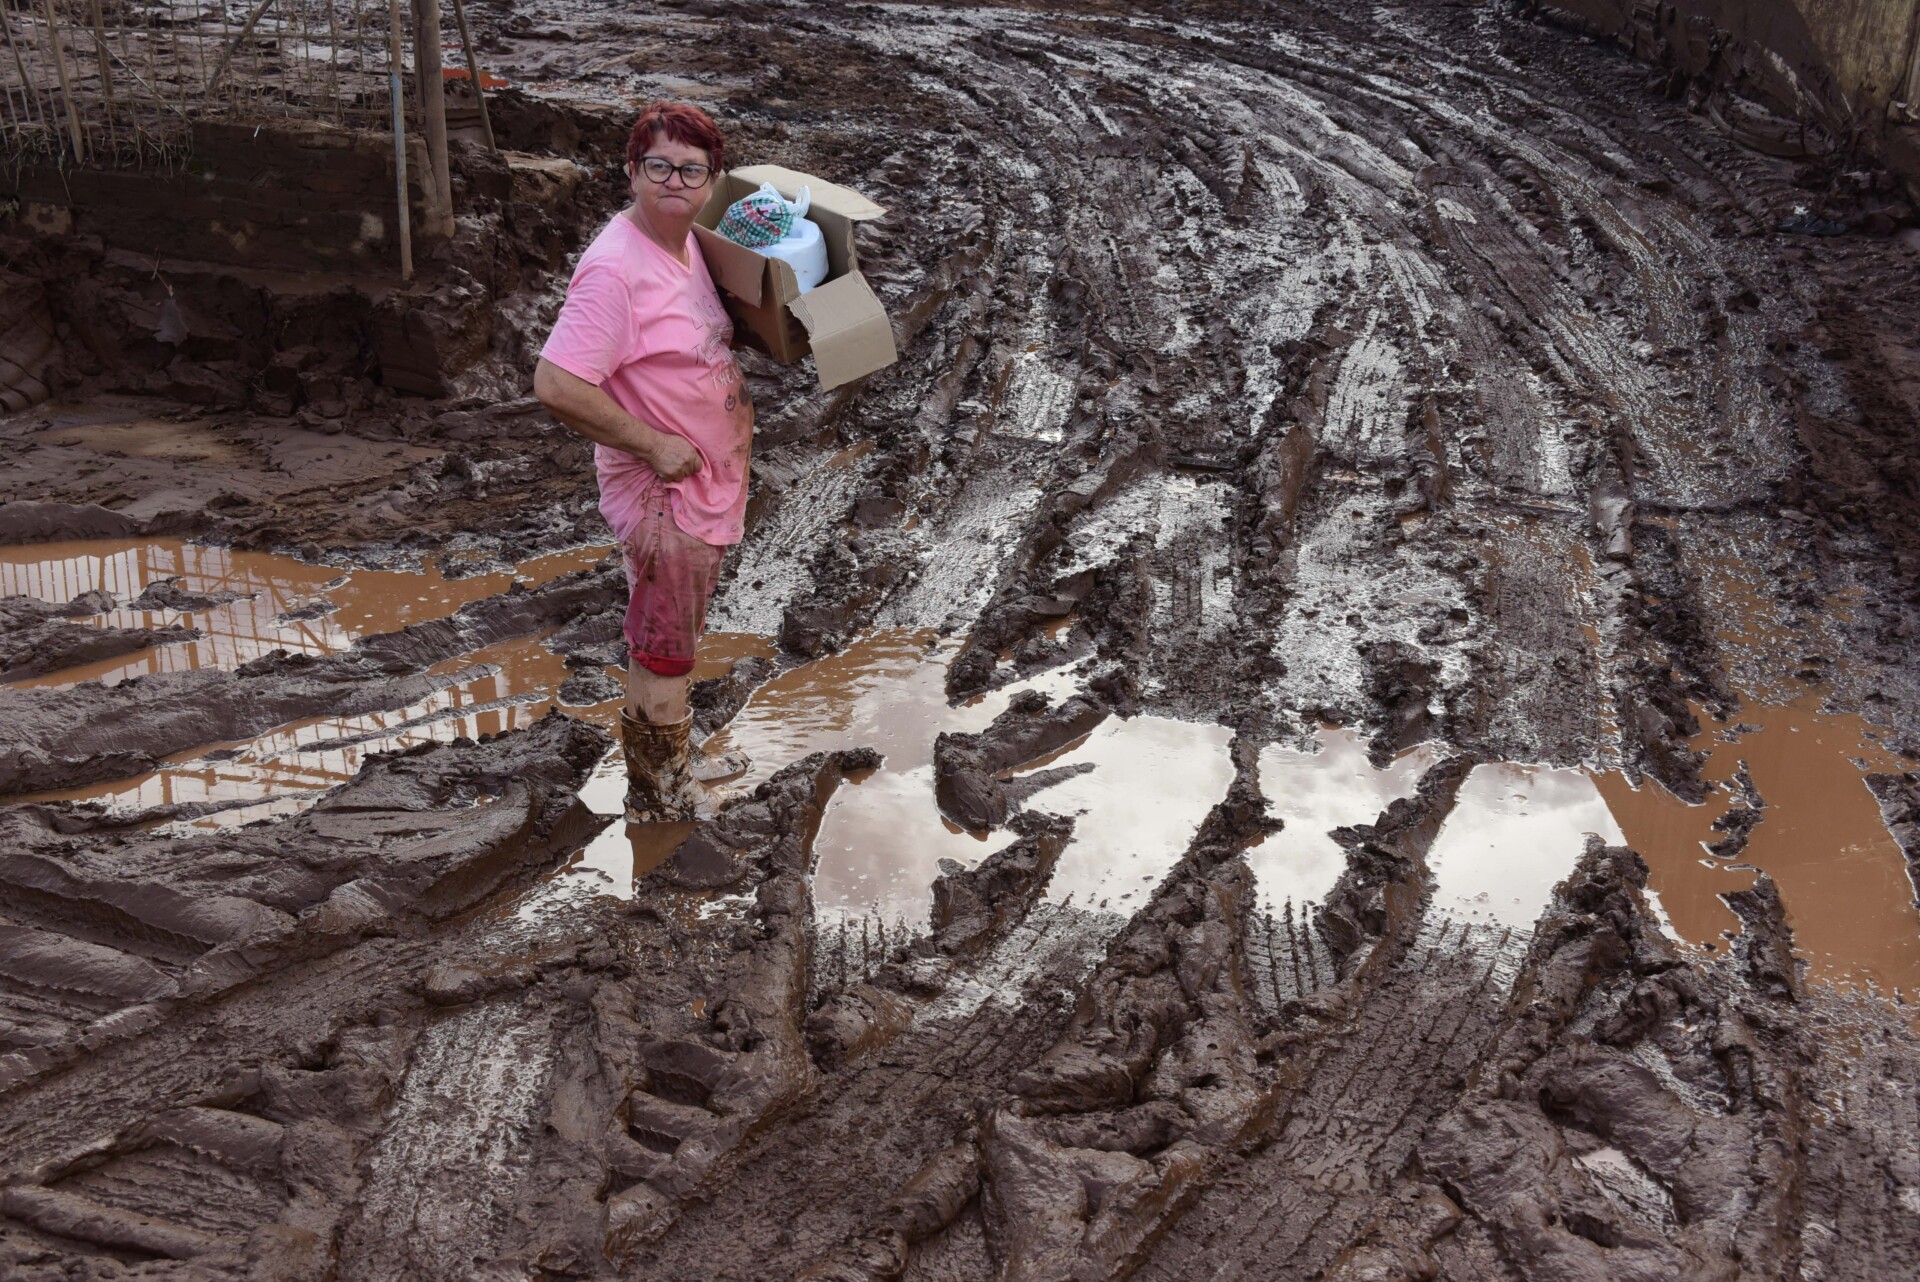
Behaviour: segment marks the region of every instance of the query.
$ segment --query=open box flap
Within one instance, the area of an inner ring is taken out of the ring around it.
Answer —
[[[711,274],[727,292],[749,306],[758,306],[761,302],[768,258],[751,249],[738,245],[708,228],[696,225],[693,230]]]
[[[886,213],[885,208],[851,190],[810,175],[775,165],[757,165],[731,171],[731,176],[742,181],[755,191],[763,183],[770,183],[788,200],[797,199],[801,187],[810,188],[812,205],[854,221],[863,221],[878,218]]]
[[[824,284],[794,299],[788,306],[808,332],[822,390],[833,388],[892,364],[897,356],[891,325],[881,304],[862,275],[852,274]]]

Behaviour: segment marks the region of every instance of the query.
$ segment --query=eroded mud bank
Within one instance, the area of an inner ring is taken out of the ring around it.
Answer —
[[[1882,186],[1766,152],[1611,48],[1490,6],[1208,6],[1197,12],[696,4],[634,14],[575,4],[471,12],[503,96],[504,165],[462,152],[473,223],[410,299],[317,298],[172,267],[178,318],[129,263],[52,238],[13,265],[60,324],[56,399],[0,420],[5,756],[0,758],[0,1272],[24,1278],[1270,1278],[1901,1277],[1920,1269],[1920,1066],[1904,1000],[1916,971],[1916,556],[1920,256],[1876,230]],[[632,99],[662,91],[712,105],[739,153],[843,178],[894,210],[862,234],[862,265],[895,319],[901,364],[827,397],[807,372],[745,358],[761,416],[748,541],[730,561],[695,702],[701,728],[756,759],[710,824],[644,832],[617,820],[618,586],[583,449],[523,399],[526,364],[577,246],[614,199],[603,172]]]

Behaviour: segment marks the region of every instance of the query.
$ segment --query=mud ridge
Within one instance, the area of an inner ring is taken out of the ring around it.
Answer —
[[[82,623],[77,620],[115,608],[117,603],[106,593],[95,590],[60,606],[25,596],[0,598],[0,682],[13,681],[129,654],[154,646],[199,639],[200,631],[177,623],[163,628],[132,628]]]
[[[362,939],[454,914],[583,843],[599,824],[574,795],[611,742],[603,730],[554,714],[527,730],[482,743],[438,744],[371,759],[351,783],[296,817],[188,839],[108,828],[96,834],[70,814],[18,805],[0,811],[6,853],[0,862],[8,903],[0,929],[0,970],[10,980],[0,1017],[0,1079],[10,1088],[169,1019],[181,1003],[209,1003],[238,985]]]
[[[1045,695],[1030,691],[1016,696],[1005,712],[979,734],[941,733],[934,744],[935,797],[943,816],[965,828],[979,832],[1005,824],[1028,796],[1064,776],[1053,771],[1011,782],[1003,777],[1017,768],[1054,753],[1085,737],[1108,716],[1110,709],[1097,695],[1079,693],[1055,708]]]
[[[1777,897],[1765,879],[1742,899],[1747,975],[1688,967],[1659,932],[1642,896],[1646,867],[1633,852],[1596,846],[1562,887],[1538,931],[1509,1005],[1509,1024],[1492,1046],[1476,1083],[1421,1142],[1414,1178],[1429,1185],[1406,1196],[1433,1209],[1420,1236],[1402,1242],[1407,1277],[1442,1260],[1445,1275],[1457,1276],[1476,1242],[1492,1241],[1501,1262],[1499,1276],[1562,1277],[1595,1270],[1620,1278],[1781,1276],[1793,1256],[1799,1193],[1794,1154],[1802,1145],[1808,1104],[1792,1043],[1776,1037],[1773,1003],[1794,1001],[1794,982],[1767,960],[1787,936]],[[1341,1276],[1360,1277],[1368,1257],[1389,1250],[1384,1224],[1343,1262]],[[1439,1239],[1457,1229],[1463,1216],[1472,1222],[1459,1253]]]

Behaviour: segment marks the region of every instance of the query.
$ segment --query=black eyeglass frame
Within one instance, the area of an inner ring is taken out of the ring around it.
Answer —
[[[711,182],[714,174],[713,166],[691,163],[676,165],[665,157],[653,156],[642,156],[638,166],[640,173],[649,181],[659,185],[665,185],[676,171],[679,175],[684,186],[692,190],[703,188]],[[655,177],[647,168],[652,162],[668,167],[659,177]],[[695,171],[701,176],[697,182],[689,175],[689,170]]]

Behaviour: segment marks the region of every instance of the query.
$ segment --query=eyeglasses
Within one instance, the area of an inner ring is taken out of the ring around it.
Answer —
[[[646,179],[656,184],[665,184],[674,173],[678,172],[682,182],[687,188],[701,188],[710,181],[713,171],[709,165],[688,163],[676,166],[665,157],[649,156],[641,159],[640,168]]]

